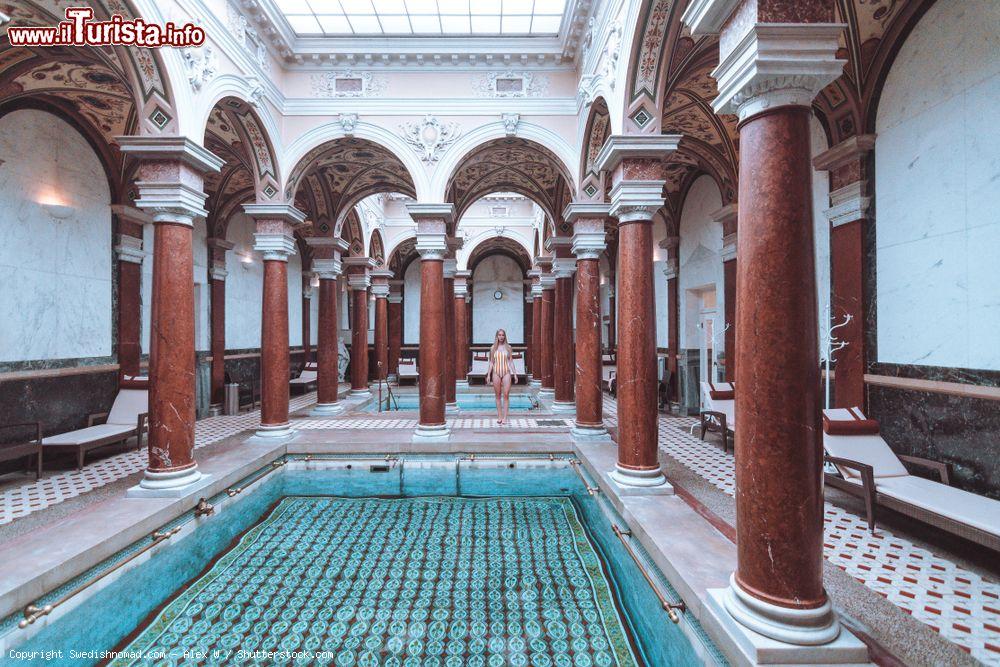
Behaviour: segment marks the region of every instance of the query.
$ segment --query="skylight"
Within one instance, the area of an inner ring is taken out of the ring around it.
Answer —
[[[432,35],[475,36],[479,35],[550,36],[558,34],[567,0],[274,0],[294,31],[301,36],[342,36],[362,35],[423,36]]]

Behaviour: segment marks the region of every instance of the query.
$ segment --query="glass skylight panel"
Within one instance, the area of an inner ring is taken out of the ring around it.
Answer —
[[[295,33],[308,36],[435,35],[558,35],[567,0],[273,0]]]

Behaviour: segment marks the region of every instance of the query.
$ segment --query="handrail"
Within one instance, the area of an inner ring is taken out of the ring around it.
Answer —
[[[597,487],[592,487],[589,485],[580,468],[583,464],[577,459],[571,459],[569,463],[580,479],[589,495],[593,496],[601,490]]]
[[[391,400],[395,407],[396,412],[399,410],[398,403],[392,391],[391,386],[386,379],[382,377],[382,361],[377,362],[378,374],[378,398],[377,402],[378,406],[378,412],[382,413],[382,386],[384,382],[388,394],[386,398],[386,410],[389,411],[390,401]]]
[[[649,574],[625,537],[631,537],[631,531],[623,530],[616,524],[612,524],[612,529],[639,569],[641,573],[659,600],[663,608],[667,613],[671,621],[676,624],[679,623],[679,617],[676,611],[685,612],[687,609],[686,603],[682,600],[677,603],[672,603],[667,600]]]
[[[288,460],[286,459],[280,459],[282,460],[271,461],[271,467],[266,472],[253,479],[244,487],[232,487],[226,490],[225,492],[230,498],[240,494],[250,486],[267,476],[281,467],[287,464]],[[308,460],[308,456],[305,460]]]

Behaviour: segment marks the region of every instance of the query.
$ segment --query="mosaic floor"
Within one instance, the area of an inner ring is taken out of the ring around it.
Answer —
[[[986,579],[881,527],[871,535],[863,518],[826,502],[825,509],[825,557],[859,581],[986,664],[1000,666],[1000,584]],[[724,453],[715,440],[703,442],[690,432],[697,418],[660,418],[659,445],[664,452],[730,496],[735,496],[734,455]],[[610,424],[616,424],[614,400],[606,398],[605,413]]]
[[[597,556],[568,498],[424,498],[394,499],[286,498],[204,575],[169,602],[126,649],[129,653],[169,657],[141,662],[120,661],[111,665],[144,664],[273,664],[275,660],[253,651],[301,652],[294,664],[486,666],[604,666],[637,664]],[[184,650],[201,652],[203,659],[184,659]]]

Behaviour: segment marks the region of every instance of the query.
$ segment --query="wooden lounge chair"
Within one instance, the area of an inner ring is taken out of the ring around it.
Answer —
[[[42,469],[42,447],[41,426],[40,422],[30,422],[26,423],[7,424],[0,426],[1,430],[19,429],[20,436],[12,442],[0,446],[0,463],[24,458],[27,462],[27,471],[33,470],[31,464],[34,459],[34,472],[36,480],[40,477]]]
[[[75,449],[77,454],[77,468],[82,469],[87,451],[125,441],[135,435],[137,450],[142,444],[142,434],[147,430],[148,404],[148,378],[126,378],[121,381],[119,391],[109,413],[89,414],[86,428],[43,438],[41,447],[51,449]]]
[[[735,435],[736,422],[735,417],[735,383],[712,383],[702,381],[701,385],[702,395],[702,409],[700,413],[701,438],[703,441],[707,431],[721,434],[723,450],[728,451],[731,440],[730,434]]]
[[[604,391],[608,392],[611,396],[615,397],[617,388],[616,366],[612,365],[604,365],[602,368],[602,387]]]
[[[874,533],[877,506],[884,506],[923,522],[982,545],[994,551],[1000,551],[1000,501],[950,487],[951,470],[948,464],[917,457],[895,454],[878,432],[878,421],[866,419],[859,408],[823,410],[825,460],[836,467],[841,476],[829,473],[825,475],[826,483],[865,500],[869,529]],[[904,464],[910,464],[936,473],[941,482],[912,475]]]
[[[310,385],[315,385],[318,381],[318,367],[316,362],[307,362],[299,376],[290,380],[290,388],[299,387],[304,390]]]
[[[526,377],[524,362],[524,357],[523,353],[513,353],[511,359],[511,363],[512,371],[518,375],[519,381],[523,383],[525,381]]]
[[[484,352],[480,353],[478,352],[473,355],[471,368],[466,377],[471,385],[474,381],[485,383],[485,376],[489,366],[489,358],[488,353]]]
[[[415,385],[419,380],[419,373],[417,367],[416,359],[400,359],[398,364],[397,379],[397,384],[401,385],[405,382],[412,381]]]

